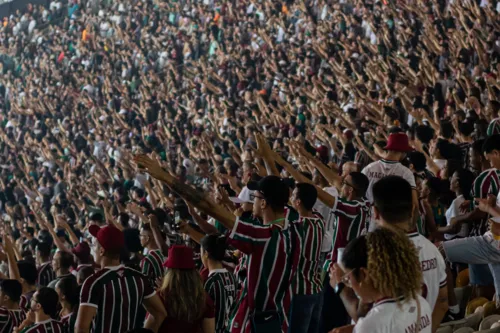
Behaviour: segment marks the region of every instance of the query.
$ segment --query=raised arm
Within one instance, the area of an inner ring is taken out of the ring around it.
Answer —
[[[151,176],[164,182],[175,192],[185,200],[189,201],[191,204],[207,214],[215,218],[224,225],[227,229],[233,229],[236,218],[232,213],[214,202],[204,194],[188,185],[182,183],[172,175],[162,169],[158,162],[145,155],[140,155],[135,157],[135,162],[146,170]]]

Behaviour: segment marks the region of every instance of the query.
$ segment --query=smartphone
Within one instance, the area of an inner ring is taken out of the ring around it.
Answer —
[[[175,219],[174,217],[175,224],[177,224],[178,225],[181,221],[180,213],[179,211],[175,211]]]

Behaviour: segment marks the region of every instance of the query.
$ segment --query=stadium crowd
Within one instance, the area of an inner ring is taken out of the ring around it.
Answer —
[[[275,1],[235,0],[100,0],[53,0],[48,8],[33,5],[4,19],[0,28],[0,236],[0,332],[105,333],[146,332],[187,333],[255,333],[436,332],[442,323],[453,322],[467,315],[453,289],[467,276],[474,295],[500,305],[500,2],[493,0],[297,0]]]

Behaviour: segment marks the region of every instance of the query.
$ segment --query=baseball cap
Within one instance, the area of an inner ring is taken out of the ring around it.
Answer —
[[[289,192],[289,188],[281,178],[276,176],[267,176],[256,182],[251,181],[247,185],[248,189],[253,191],[257,191],[262,194],[265,200],[272,206],[278,207],[281,206],[285,206],[288,201],[290,193]]]
[[[124,236],[122,231],[113,226],[108,225],[102,228],[96,225],[92,225],[89,227],[89,231],[92,236],[96,237],[100,245],[106,250],[113,251],[117,251],[121,250],[124,246]]]
[[[254,191],[249,190],[247,186],[245,186],[241,191],[238,196],[239,197],[230,197],[229,199],[234,203],[240,204],[247,203],[253,203],[251,196],[254,192]]]
[[[81,260],[83,259],[84,260],[88,258],[90,256],[91,252],[90,246],[85,242],[80,242],[78,245],[71,250],[73,254]]]

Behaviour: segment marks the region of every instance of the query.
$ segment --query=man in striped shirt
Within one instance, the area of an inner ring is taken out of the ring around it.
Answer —
[[[17,262],[17,265],[19,273],[19,277],[18,281],[21,283],[22,287],[23,293],[20,300],[20,308],[26,312],[30,309],[31,299],[36,291],[36,284],[38,273],[36,266],[33,262],[29,261],[22,260]]]
[[[300,249],[296,227],[292,224],[297,214],[293,210],[284,208],[289,198],[289,188],[279,177],[273,176],[265,177],[257,183],[248,183],[247,188],[257,191],[252,197],[254,202],[253,211],[254,215],[262,218],[263,224],[253,220],[244,220],[238,219],[228,210],[217,204],[195,189],[182,183],[174,176],[162,169],[158,162],[144,155],[135,157],[135,162],[140,164],[154,177],[166,183],[178,194],[197,208],[216,219],[231,231],[227,242],[248,256],[247,261],[248,273],[227,330],[233,333],[258,331],[283,332],[288,331],[288,312],[290,307],[292,292],[292,280],[297,271]]]
[[[166,316],[165,310],[159,296],[155,293],[146,277],[141,273],[120,264],[120,252],[124,245],[124,236],[122,232],[113,226],[100,227],[93,225],[89,227],[89,231],[96,239],[96,263],[101,264],[101,270],[86,279],[82,287],[80,299],[81,300],[76,324],[76,333],[107,333],[111,332],[122,333],[132,329],[142,327],[144,318],[139,318],[138,314],[142,304],[155,320],[150,321],[151,327],[147,327],[156,332]]]
[[[53,288],[43,287],[33,295],[31,302],[31,310],[28,314],[27,319],[20,325],[23,327],[20,333],[64,333],[62,323],[53,319],[57,314],[59,302],[59,298],[57,293]]]
[[[36,257],[39,265],[38,270],[38,286],[49,286],[47,285],[57,277],[52,267],[50,256],[51,252],[51,244],[44,242],[40,242],[37,246],[36,253]]]
[[[310,332],[319,332],[321,317],[321,310],[323,301],[322,296],[322,285],[319,268],[320,262],[320,257],[325,228],[324,222],[321,216],[313,212],[313,207],[317,199],[317,191],[314,185],[307,183],[298,183],[292,193],[291,202],[293,206],[298,212],[300,216],[298,223],[299,235],[302,251],[300,255],[298,270],[296,277],[294,289],[295,294],[292,300],[292,307],[290,313],[290,327],[289,332],[307,333]]]
[[[140,237],[141,245],[148,250],[148,254],[141,260],[140,265],[141,270],[144,275],[148,278],[153,288],[155,286],[155,282],[158,278],[162,278],[164,273],[163,263],[165,259],[161,251],[156,244],[150,225],[144,224],[141,229],[140,233]]]
[[[22,291],[22,285],[16,280],[4,280],[0,282],[0,333],[8,333],[12,332],[14,327],[18,327],[25,318],[25,312],[20,308],[19,303]]]

